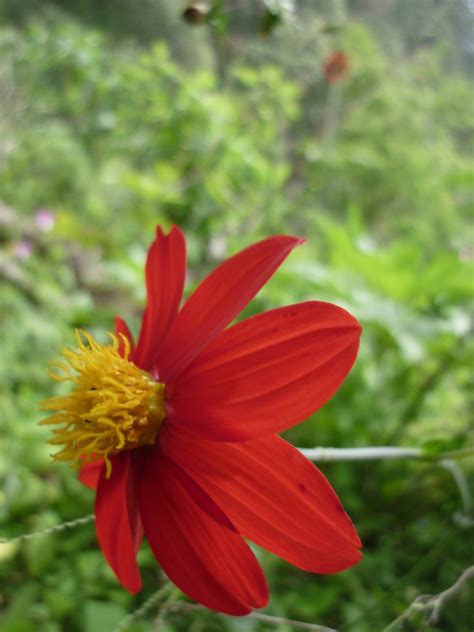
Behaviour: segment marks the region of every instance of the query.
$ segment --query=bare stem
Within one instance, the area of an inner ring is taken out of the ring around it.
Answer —
[[[37,530],[8,539],[0,538],[0,544],[7,544],[23,542],[38,536],[50,534],[73,528],[93,521],[95,517],[93,513],[84,517],[78,518],[74,520],[65,522],[45,528]]]
[[[270,615],[256,611],[252,611],[244,618],[258,620],[275,626],[282,625],[286,625],[295,630],[305,630],[313,632],[337,632],[335,629],[317,624]],[[182,601],[174,603],[170,610],[185,610],[189,611],[198,610],[205,610],[206,608],[199,604],[194,604]],[[226,617],[228,616],[218,613],[220,617]]]
[[[321,447],[311,448],[297,448],[305,457],[314,462],[342,462],[380,460],[411,459],[424,460],[438,462],[452,474],[459,488],[463,501],[466,514],[471,508],[470,497],[468,487],[462,472],[454,463],[454,459],[460,459],[474,454],[474,448],[465,448],[433,455],[425,453],[421,448],[381,446],[379,447],[344,448]],[[94,521],[94,515],[87,516],[11,538],[0,538],[0,544],[21,542],[37,536],[58,532]]]
[[[416,612],[422,613],[424,620],[427,624],[433,624],[437,623],[441,611],[447,601],[457,594],[468,580],[474,577],[474,565],[466,568],[453,585],[436,595],[419,595],[402,614],[385,628],[384,632],[390,632],[396,630]]]
[[[153,632],[161,632],[166,628],[166,624],[165,620],[167,615],[173,608],[175,604],[179,598],[182,594],[180,590],[176,587],[171,584],[171,589],[167,597],[161,606],[158,613],[156,618],[154,624]]]
[[[426,453],[422,448],[382,446],[379,447],[343,448],[320,447],[307,449],[303,448],[297,448],[305,457],[314,462],[339,462],[379,460],[412,459],[430,461],[438,464],[451,474],[460,494],[465,511],[458,516],[460,521],[467,526],[473,523],[470,514],[472,509],[471,496],[467,480],[462,470],[454,460],[474,455],[474,448],[471,447],[434,454]]]
[[[467,457],[474,454],[474,448],[468,448],[436,454],[427,454],[422,448],[381,446],[379,447],[343,448],[322,447],[310,448],[298,448],[301,453],[311,461],[318,462],[355,461],[380,460],[407,459],[433,460],[437,461],[448,458],[451,459]]]
[[[456,483],[462,499],[466,516],[468,516],[472,509],[472,504],[470,491],[468,482],[465,475],[457,463],[451,459],[443,459],[438,463],[447,471],[452,475],[454,480]]]
[[[132,624],[144,616],[155,607],[158,602],[172,590],[173,586],[168,580],[159,590],[154,593],[136,610],[124,618],[115,629],[114,632],[124,632]]]
[[[284,624],[288,625],[292,629],[306,630],[316,632],[338,632],[332,628],[316,624],[274,616],[254,611],[247,615],[250,618],[265,622],[275,626]]]

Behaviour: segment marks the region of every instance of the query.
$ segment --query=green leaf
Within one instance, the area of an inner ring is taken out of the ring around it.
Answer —
[[[121,607],[113,603],[89,600],[84,605],[83,617],[84,619],[84,632],[112,632],[123,619],[127,616],[127,612]]]

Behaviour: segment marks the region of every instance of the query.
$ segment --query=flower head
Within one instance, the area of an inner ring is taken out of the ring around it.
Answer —
[[[88,334],[76,333],[79,350],[65,349],[63,355],[67,363],[59,362],[53,363],[62,373],[50,373],[55,381],[72,381],[75,385],[73,392],[66,396],[54,397],[43,402],[42,409],[58,412],[39,423],[54,426],[54,436],[50,443],[64,446],[61,451],[52,456],[56,460],[69,460],[79,465],[101,458],[105,461],[107,478],[111,475],[110,455],[126,449],[132,449],[144,445],[154,445],[159,428],[165,417],[164,402],[164,385],[130,361],[130,341],[121,333],[123,349],[121,354],[119,338],[111,334],[111,345],[100,345]]]
[[[37,227],[40,231],[44,232],[48,232],[52,231],[55,225],[56,221],[55,213],[51,210],[47,208],[39,208],[35,214],[34,220]]]
[[[13,252],[16,258],[23,260],[29,259],[32,254],[34,250],[34,246],[32,242],[28,240],[22,240],[13,244]]]
[[[343,51],[334,51],[328,55],[324,62],[323,69],[324,78],[328,83],[332,84],[345,79],[348,74],[350,66],[348,56]]]
[[[50,399],[42,406],[54,413],[42,423],[53,426],[52,444],[63,447],[53,458],[81,464],[80,480],[96,491],[96,530],[101,549],[122,585],[133,594],[141,589],[141,581],[136,556],[144,534],[167,576],[184,592],[207,607],[232,615],[243,615],[268,603],[268,589],[261,569],[244,537],[307,571],[321,573],[339,572],[360,560],[360,539],[336,495],[320,471],[277,434],[315,413],[338,389],[356,359],[361,328],[348,312],[330,303],[311,301],[272,310],[227,327],[302,240],[286,236],[271,237],[249,247],[218,266],[180,307],[186,271],[185,235],[175,226],[167,236],[159,227],[146,262],[147,303],[137,344],[125,322],[117,317],[109,345],[99,344],[89,335],[78,332],[78,350],[65,349],[65,362],[56,363],[54,378],[73,382],[71,394]]]

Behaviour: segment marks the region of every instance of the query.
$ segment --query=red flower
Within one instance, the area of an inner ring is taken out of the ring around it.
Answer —
[[[348,55],[341,51],[333,51],[325,60],[323,68],[324,77],[327,82],[332,84],[342,80],[347,76],[350,67]]]
[[[159,227],[146,262],[147,305],[137,346],[124,320],[116,318],[116,338],[111,346],[102,346],[86,335],[88,346],[79,335],[80,351],[65,350],[64,355],[80,376],[72,376],[64,363],[58,366],[67,374],[59,377],[77,382],[70,398],[53,398],[43,407],[62,412],[44,421],[57,426],[53,443],[66,445],[56,458],[92,459],[79,473],[83,483],[97,490],[95,506],[97,536],[104,555],[123,586],[133,594],[140,590],[141,582],[136,556],[144,533],[165,574],[187,595],[208,607],[232,615],[243,615],[268,603],[268,591],[264,575],[244,537],[309,572],[334,573],[350,567],[360,559],[360,540],[334,491],[319,470],[277,434],[300,422],[316,411],[336,392],[355,361],[361,328],[349,313],[330,303],[310,301],[259,314],[226,329],[301,240],[287,236],[274,236],[251,246],[222,263],[201,283],[180,310],[186,267],[185,238],[175,226],[167,236]]]

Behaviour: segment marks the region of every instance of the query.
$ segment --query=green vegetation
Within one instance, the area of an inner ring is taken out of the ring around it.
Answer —
[[[259,22],[253,14],[233,18],[216,10],[212,29],[184,24],[174,3],[122,1],[114,14],[75,2],[23,3],[0,1],[0,266],[1,291],[0,410],[0,535],[8,538],[92,513],[93,498],[69,468],[50,463],[47,431],[38,427],[38,403],[53,391],[45,369],[65,345],[74,345],[74,328],[81,326],[102,339],[117,312],[127,319],[136,333],[144,300],[143,262],[156,223],[181,225],[189,240],[190,290],[222,257],[273,233],[299,234],[308,240],[260,294],[243,315],[310,298],[333,301],[349,309],[365,326],[358,364],[337,396],[310,420],[286,434],[295,445],[347,447],[387,445],[419,446],[431,454],[472,447],[472,336],[473,266],[472,87],[466,75],[466,55],[455,35],[465,27],[455,3],[419,2],[394,2],[392,13],[370,14],[370,2],[332,3],[304,3],[293,20],[279,16],[266,39],[258,36]],[[420,593],[437,593],[452,584],[469,563],[474,521],[450,473],[436,462],[391,461],[326,464],[322,467],[358,528],[364,547],[363,563],[339,576],[308,575],[259,550],[271,588],[270,613],[354,632],[382,630]],[[143,592],[133,599],[117,583],[100,554],[91,524],[17,544],[0,544],[0,627],[3,632],[107,632],[156,590],[160,572],[145,545],[139,556],[144,582]],[[234,621],[204,612],[181,612],[169,615],[166,630],[263,630],[271,628],[254,620]],[[467,589],[447,603],[437,626],[414,620],[405,630],[470,630]],[[333,50],[344,50],[350,61],[350,73],[338,83],[327,84],[322,73],[323,60]],[[473,459],[458,462],[472,492]],[[146,617],[129,628],[136,632],[152,629]]]

